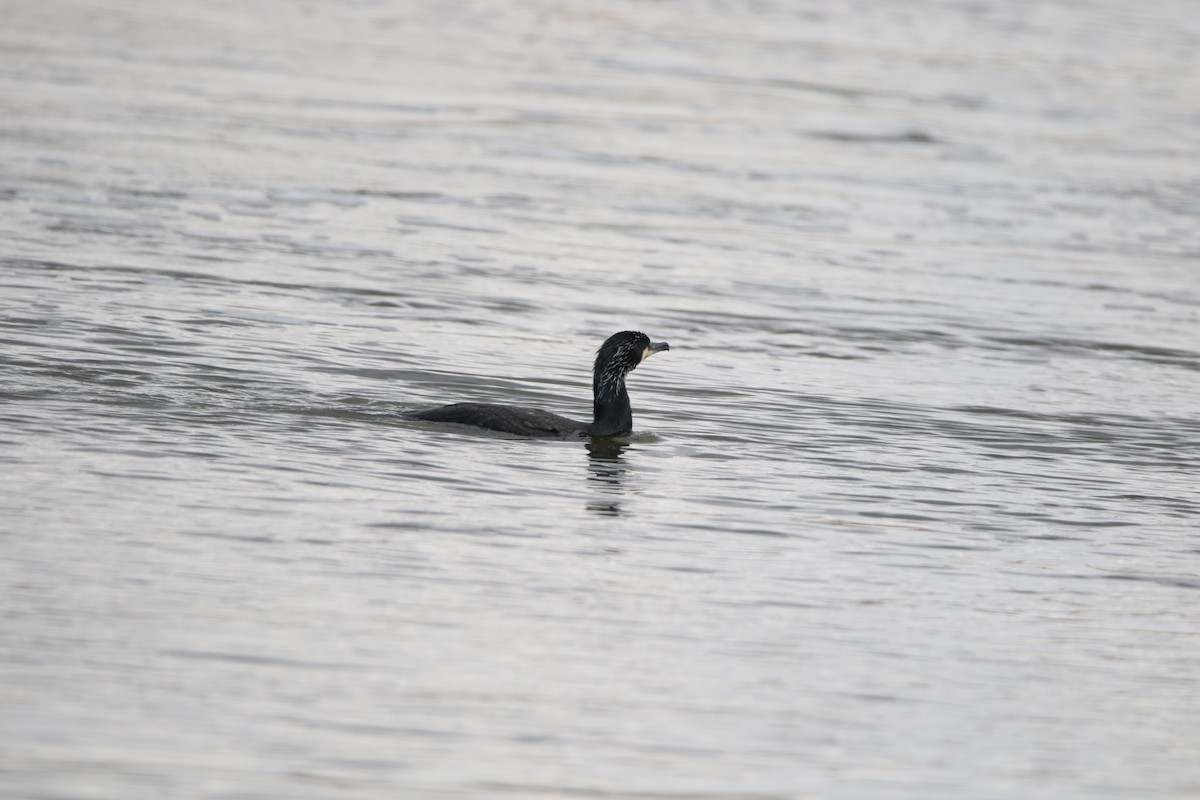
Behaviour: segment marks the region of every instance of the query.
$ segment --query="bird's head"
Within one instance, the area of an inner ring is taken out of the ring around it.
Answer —
[[[597,378],[612,376],[622,378],[636,367],[644,360],[654,353],[669,350],[669,344],[665,342],[653,343],[644,333],[633,331],[622,331],[611,336],[604,342],[597,352],[594,368],[594,373]]]

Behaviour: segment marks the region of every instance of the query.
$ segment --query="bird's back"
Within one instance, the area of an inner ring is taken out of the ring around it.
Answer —
[[[407,415],[411,418],[430,421],[466,424],[491,430],[524,436],[557,437],[563,438],[583,435],[587,429],[586,424],[555,414],[537,409],[495,404],[467,403],[457,403],[427,410],[411,412]]]

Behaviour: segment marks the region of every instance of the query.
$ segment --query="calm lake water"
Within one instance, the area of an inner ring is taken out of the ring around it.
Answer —
[[[752,800],[895,798],[1192,798],[1200,796],[1200,126],[1200,19],[1192,2],[752,2],[394,2],[6,2],[0,32],[0,792],[5,798],[554,798]],[[400,419],[400,411],[461,400],[514,402],[587,418],[592,354],[606,335],[631,327],[672,345],[630,376],[636,433],[614,442],[531,441]]]

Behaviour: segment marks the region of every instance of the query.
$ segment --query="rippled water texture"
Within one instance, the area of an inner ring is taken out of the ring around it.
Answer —
[[[571,2],[0,2],[0,795],[13,798],[568,798],[781,800],[885,798],[1192,798],[1200,796],[1200,277],[1200,18],[1192,2]],[[630,327],[672,344],[630,376],[636,434],[617,442],[529,441],[401,419],[401,411],[459,400],[508,401],[587,418],[591,355],[606,335]]]

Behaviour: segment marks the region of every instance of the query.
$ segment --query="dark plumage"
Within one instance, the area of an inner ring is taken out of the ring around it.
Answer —
[[[526,436],[567,438],[584,436],[599,437],[622,436],[632,432],[632,413],[625,382],[626,375],[653,353],[670,349],[667,343],[653,343],[643,332],[623,331],[608,338],[597,352],[593,370],[593,422],[584,423],[542,410],[496,404],[460,403],[409,413],[410,418],[431,421],[457,423]]]

